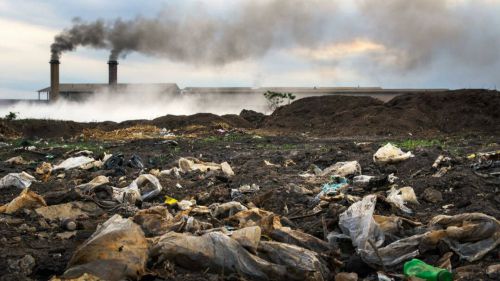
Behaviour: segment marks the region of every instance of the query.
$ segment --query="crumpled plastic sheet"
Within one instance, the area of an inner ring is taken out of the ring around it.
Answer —
[[[449,245],[452,250],[462,258],[470,262],[478,260],[500,244],[500,222],[493,217],[479,213],[468,213],[452,216],[438,215],[430,221],[426,232],[401,239],[382,247],[385,239],[383,231],[373,218],[373,214],[376,202],[376,195],[368,195],[361,201],[354,203],[343,213],[339,217],[339,225],[343,233],[349,235],[361,258],[368,264],[375,265],[394,266],[419,255],[421,249],[436,247],[438,241],[443,241]]]
[[[59,164],[53,167],[53,171],[62,169],[67,170],[81,167],[86,165],[95,161],[95,159],[90,157],[84,156],[80,156],[76,157],[72,157],[65,160]]]
[[[360,175],[361,173],[361,168],[360,164],[356,161],[349,161],[345,162],[338,162],[331,166],[326,168],[322,171],[320,175],[323,176],[334,175],[342,177],[345,177],[353,175]]]
[[[416,195],[412,187],[405,187],[398,189],[394,189],[396,188],[392,187],[387,197],[387,201],[392,203],[402,210],[402,211],[410,214],[414,212],[409,208],[406,205],[407,202],[418,204],[418,199],[417,201]]]
[[[493,217],[480,213],[466,213],[453,216],[439,215],[435,217],[430,221],[429,226],[441,229],[445,229],[447,234],[443,241],[449,245],[451,249],[455,252],[462,258],[470,262],[472,262],[480,259],[490,251],[496,248],[500,243],[500,222]]]
[[[150,174],[142,174],[137,178],[127,187],[122,189],[114,187],[113,190],[113,198],[121,203],[126,202],[132,203],[139,199],[143,201],[156,196],[162,191],[162,187],[157,177]],[[148,182],[151,183],[154,188],[148,191],[141,191],[141,187]]]
[[[415,156],[410,152],[411,151],[405,153],[399,148],[390,143],[387,143],[386,145],[378,149],[376,153],[373,156],[373,161],[378,164],[386,164],[400,162],[408,159]]]
[[[98,277],[104,280],[138,280],[145,272],[145,267],[148,256],[148,244],[141,228],[130,219],[125,219],[118,215],[114,215],[99,227],[92,236],[87,239],[74,253],[63,276],[66,278],[75,278],[87,273]]]
[[[293,277],[287,271],[285,266],[274,264],[267,261],[250,253],[235,240],[224,234],[219,232],[212,232],[199,236],[195,236],[184,233],[169,232],[157,239],[151,250],[151,257],[163,260],[170,260],[182,267],[200,271],[207,270],[213,273],[237,273],[245,278],[259,280],[285,279],[287,277]]]
[[[36,181],[35,177],[34,177],[24,171],[20,173],[10,173],[5,176],[1,179],[0,180],[0,188],[3,188],[13,186],[23,189],[31,186],[32,182]]]

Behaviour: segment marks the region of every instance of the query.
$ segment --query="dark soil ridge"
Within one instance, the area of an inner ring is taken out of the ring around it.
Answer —
[[[436,134],[486,133],[496,135],[500,133],[500,92],[496,91],[478,89],[468,90],[449,91],[440,93],[415,93],[398,96],[386,103],[371,97],[363,96],[325,96],[304,98],[282,107],[269,116],[245,110],[239,115],[218,115],[207,113],[180,116],[168,115],[151,120],[131,120],[118,123],[114,122],[98,122],[82,123],[71,121],[32,119],[8,121],[4,120],[0,121],[0,134],[5,137],[17,134],[29,138],[49,138],[72,137],[81,134],[84,129],[101,129],[107,131],[138,125],[154,125],[158,127],[173,130],[194,126],[201,126],[209,129],[215,129],[223,127],[250,129],[260,129],[280,134],[289,134],[306,133],[313,136],[330,137],[367,136],[402,136],[413,135],[430,136]]]

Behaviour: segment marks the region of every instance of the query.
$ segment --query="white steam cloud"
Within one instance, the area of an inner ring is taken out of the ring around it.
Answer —
[[[189,94],[181,95],[177,93],[164,93],[158,86],[152,85],[139,88],[131,87],[124,91],[116,92],[100,92],[80,102],[61,99],[54,103],[34,103],[22,102],[6,107],[0,107],[0,116],[4,116],[10,112],[18,113],[19,117],[23,119],[33,118],[38,119],[70,120],[82,122],[103,121],[112,121],[119,122],[128,120],[147,119],[152,119],[169,114],[176,115],[189,115],[197,113],[230,114],[239,114],[242,109],[250,109],[264,113],[268,110],[265,98],[261,95],[256,95],[249,99],[247,95],[236,95],[220,94]]]

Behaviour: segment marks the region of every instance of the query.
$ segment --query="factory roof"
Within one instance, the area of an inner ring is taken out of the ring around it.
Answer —
[[[158,88],[161,90],[180,90],[176,83],[157,83],[147,84],[119,83],[115,85],[110,85],[106,83],[63,83],[59,85],[59,92],[91,93],[106,89],[112,86],[114,90],[120,90],[125,88],[138,89],[148,87],[153,87]],[[51,87],[47,87],[42,89],[38,90],[38,92],[50,92]]]

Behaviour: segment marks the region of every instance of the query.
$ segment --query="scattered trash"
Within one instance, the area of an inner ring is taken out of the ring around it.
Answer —
[[[168,205],[173,205],[177,203],[178,201],[177,199],[167,196],[165,196],[165,200],[164,203]]]
[[[142,174],[137,178],[127,187],[122,189],[114,188],[114,198],[121,203],[127,202],[133,205],[137,200],[145,201],[150,198],[157,196],[161,191],[162,187],[158,179],[154,176],[150,174]]]
[[[82,218],[87,218],[92,215],[97,216],[101,215],[104,212],[93,202],[84,202],[77,201],[68,203],[46,206],[35,209],[35,212],[42,217],[48,220],[64,220],[70,219],[72,220]]]
[[[326,176],[333,175],[341,177],[345,177],[353,175],[360,175],[361,173],[361,168],[360,164],[356,161],[350,161],[346,162],[338,162],[333,165],[329,167],[328,167],[321,172],[321,176],[325,177]]]
[[[384,164],[395,163],[403,161],[415,156],[410,152],[405,153],[399,148],[390,143],[387,143],[387,144],[379,149],[373,156],[373,161],[378,164]]]
[[[47,162],[44,162],[38,166],[37,167],[35,171],[35,173],[42,176],[42,181],[45,182],[49,179],[50,176],[53,169],[52,165],[51,164]]]
[[[205,172],[215,170],[221,170],[221,166],[220,164],[205,162],[199,161],[198,159],[192,158],[192,160],[185,158],[180,158],[178,162],[179,164],[179,169],[184,173],[195,170],[200,170],[201,172]]]
[[[133,155],[130,160],[129,159],[128,165],[133,168],[142,169],[144,168],[144,165],[142,159],[137,155]]]
[[[216,218],[223,217],[231,216],[236,213],[242,211],[248,210],[247,208],[240,203],[239,202],[231,201],[232,202],[221,203],[223,204],[215,203],[209,206],[211,215]]]
[[[35,209],[42,206],[47,206],[46,202],[45,202],[44,198],[32,191],[27,188],[25,188],[18,197],[14,198],[11,202],[0,207],[0,213],[12,214],[21,210],[26,209]]]
[[[26,160],[21,156],[16,156],[4,161],[6,163],[12,165],[26,165],[31,163],[31,162]]]
[[[332,176],[331,178],[331,182],[324,184],[322,188],[322,195],[329,195],[333,194],[338,190],[349,185],[348,181],[346,178],[338,176]]]
[[[414,191],[412,187],[405,187],[398,189],[394,189],[396,188],[392,187],[387,197],[387,201],[392,203],[399,208],[404,212],[408,213],[412,213],[413,211],[406,206],[407,202],[415,204],[419,204]]]
[[[405,276],[412,277],[417,277],[424,280],[433,281],[452,281],[453,279],[452,273],[445,269],[433,267],[418,259],[413,259],[404,264],[404,272]]]
[[[77,278],[87,273],[105,280],[124,280],[128,279],[137,280],[145,273],[145,267],[148,256],[148,247],[146,239],[143,232],[140,227],[131,220],[122,218],[120,215],[114,215],[99,227],[74,253],[68,264],[68,268],[63,274],[62,278]]]
[[[32,183],[36,181],[34,177],[24,171],[20,173],[10,173],[5,176],[1,179],[0,180],[0,189],[12,186],[17,187],[23,189],[30,187]]]
[[[376,177],[373,176],[361,175],[357,176],[356,175],[353,179],[353,186],[358,187],[367,187],[372,179]]]
[[[240,197],[244,194],[251,193],[259,192],[260,188],[258,185],[254,184],[250,185],[244,185],[240,186],[238,189],[231,189],[231,198],[235,199],[236,198]]]
[[[298,279],[292,277],[293,273],[287,273],[287,267],[271,263],[248,252],[239,242],[220,232],[212,232],[199,236],[194,236],[190,234],[182,233],[169,232],[160,237],[155,241],[151,251],[152,258],[162,261],[170,261],[180,266],[191,270],[212,272],[218,274],[224,272],[224,274],[236,273],[245,278],[262,280],[291,278],[293,281]]]
[[[65,160],[59,164],[54,166],[53,168],[54,172],[56,170],[65,169],[63,170],[68,170],[76,168],[85,167],[85,165],[89,164],[95,161],[93,158],[85,156],[80,156],[76,157],[72,157]]]

